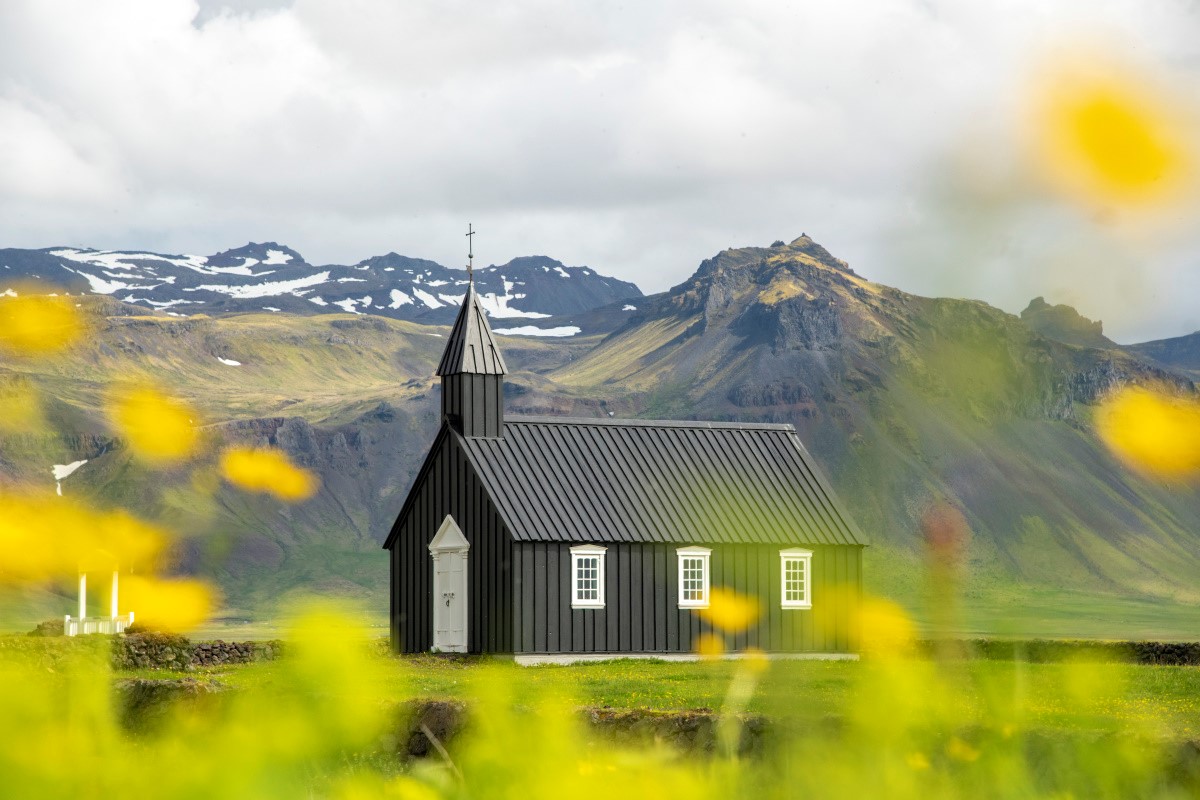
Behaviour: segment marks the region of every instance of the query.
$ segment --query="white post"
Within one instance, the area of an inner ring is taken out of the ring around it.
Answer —
[[[114,569],[112,576],[111,599],[111,617],[115,620],[118,615],[118,572]]]
[[[81,620],[86,618],[86,573],[81,573],[79,583],[79,617]]]

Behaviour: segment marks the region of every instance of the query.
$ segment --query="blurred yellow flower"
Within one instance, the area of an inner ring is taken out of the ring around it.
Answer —
[[[1112,394],[1102,402],[1095,416],[1099,435],[1111,451],[1131,466],[1162,478],[1177,480],[1200,476],[1200,401],[1171,395],[1161,390],[1138,387],[1127,387]]]
[[[702,656],[711,657],[716,657],[722,655],[725,651],[725,643],[723,638],[717,635],[710,633],[704,633],[697,637],[695,648],[697,653]]]
[[[914,752],[907,755],[905,760],[909,767],[914,770],[925,770],[930,768],[930,763],[925,755],[919,752]]]
[[[298,502],[309,498],[315,493],[319,485],[318,479],[309,471],[295,466],[284,453],[276,450],[259,450],[244,448],[234,448],[226,451],[221,458],[221,472],[228,481],[247,491],[269,493],[287,502]]]
[[[965,742],[957,737],[953,737],[948,743],[946,747],[946,753],[953,759],[965,762],[975,762],[980,756],[980,751]]]
[[[133,386],[115,391],[109,401],[108,412],[111,420],[136,455],[149,462],[162,463],[181,460],[193,454],[198,447],[199,433],[196,424],[197,415],[185,404],[149,386]]]
[[[863,651],[870,655],[890,657],[908,654],[913,649],[916,639],[916,629],[914,624],[901,607],[890,601],[878,598],[866,597],[863,602],[859,615]]]
[[[43,355],[64,349],[78,340],[84,331],[84,322],[70,298],[41,295],[21,295],[15,297],[0,295],[0,347],[15,353],[30,355]]]
[[[770,666],[770,661],[766,653],[760,649],[756,648],[749,648],[744,651],[742,665],[746,672],[758,675],[767,671]]]
[[[744,630],[756,621],[760,613],[760,604],[757,598],[744,595],[725,587],[715,587],[711,590],[709,606],[699,610],[700,615],[716,628],[727,633],[736,633]]]
[[[215,593],[209,585],[199,580],[184,578],[167,579],[130,575],[121,579],[121,603],[123,608],[135,614],[135,623],[140,627],[174,633],[185,633],[193,630],[208,619],[214,606]]]
[[[1125,77],[1120,70],[1096,61],[1076,68],[1061,69],[1046,78],[1033,115],[1033,135],[1047,174],[1059,188],[1085,201],[1123,204],[1169,199],[1181,185],[1190,167],[1184,127],[1166,99],[1160,97],[1148,81],[1140,82]]]
[[[123,568],[128,566],[153,567],[165,544],[166,537],[163,532],[123,512],[97,512],[66,498],[47,492],[34,493],[0,493],[0,583],[31,583],[53,578],[74,575],[78,570]]]

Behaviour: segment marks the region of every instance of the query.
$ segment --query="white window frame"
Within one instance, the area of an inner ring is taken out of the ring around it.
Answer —
[[[571,556],[571,594],[572,600],[571,607],[578,609],[605,608],[606,547],[593,545],[579,545],[570,548]],[[580,592],[578,571],[580,561],[586,558],[596,558],[598,566],[597,579],[597,598],[580,598]]]
[[[711,549],[697,546],[677,548],[678,602],[678,608],[707,608],[709,603],[711,584]],[[684,566],[686,559],[701,559],[702,570],[703,596],[700,600],[684,598]]]
[[[811,569],[812,551],[802,548],[790,548],[780,550],[781,599],[781,607],[785,609],[812,609],[812,590]],[[787,596],[787,571],[788,563],[799,561],[802,565],[804,580],[804,597],[799,600],[789,600]]]

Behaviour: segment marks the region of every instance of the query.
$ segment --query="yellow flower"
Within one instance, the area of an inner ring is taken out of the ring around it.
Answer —
[[[276,450],[258,450],[243,448],[233,448],[224,453],[221,460],[221,472],[227,480],[245,490],[272,494],[282,500],[290,502],[298,502],[309,498],[317,491],[319,481],[310,471],[294,466],[284,453]]]
[[[756,648],[748,648],[743,652],[744,658],[742,664],[745,670],[750,673],[757,675],[764,673],[769,669],[770,663],[767,654],[760,649]]]
[[[711,657],[716,657],[722,655],[725,650],[725,642],[721,637],[711,633],[705,633],[696,638],[696,652],[702,656]]]
[[[132,611],[135,615],[134,623],[141,627],[169,632],[184,633],[191,631],[208,619],[214,604],[214,592],[209,585],[199,580],[184,578],[166,579],[131,575],[122,577],[120,586],[122,611]]]
[[[22,295],[15,297],[0,295],[0,348],[24,355],[42,355],[62,350],[77,341],[84,331],[84,322],[70,298],[41,295]]]
[[[906,755],[906,762],[911,769],[916,770],[925,770],[930,768],[930,763],[925,755],[919,752],[914,752]]]
[[[1033,135],[1047,175],[1057,187],[1085,201],[1124,204],[1168,199],[1181,184],[1189,169],[1186,132],[1170,108],[1170,101],[1158,96],[1147,81],[1133,80],[1120,73],[1128,72],[1095,62],[1046,76],[1033,116]]]
[[[1112,394],[1101,404],[1096,417],[1097,427],[1101,438],[1112,452],[1133,467],[1163,478],[1179,480],[1200,475],[1200,403],[1196,399],[1172,396],[1163,391],[1129,386]]]
[[[700,615],[715,627],[727,633],[736,633],[746,629],[757,620],[760,613],[760,605],[757,598],[742,595],[731,589],[724,587],[716,587],[711,590],[709,606],[699,610]]]
[[[135,386],[116,391],[110,399],[108,413],[115,426],[136,455],[149,462],[163,463],[181,460],[193,454],[199,444],[199,433],[196,426],[196,414],[187,405],[148,386]]]
[[[916,638],[916,628],[911,620],[899,605],[887,600],[869,597],[864,599],[859,615],[863,651],[871,655],[882,656],[897,656],[907,654],[913,649]]]
[[[950,757],[960,761],[969,762],[974,762],[980,757],[980,751],[972,747],[958,737],[953,737],[946,746],[946,752]]]
[[[165,545],[166,535],[161,531],[122,512],[97,512],[66,498],[46,492],[36,493],[0,493],[0,583],[29,583],[73,575],[79,570],[153,566]]]

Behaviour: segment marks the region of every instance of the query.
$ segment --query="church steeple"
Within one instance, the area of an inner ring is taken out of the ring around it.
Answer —
[[[472,281],[464,298],[436,373],[442,380],[442,410],[444,419],[465,437],[498,437],[502,434],[503,414],[503,377],[508,372],[499,348],[495,341]]]

